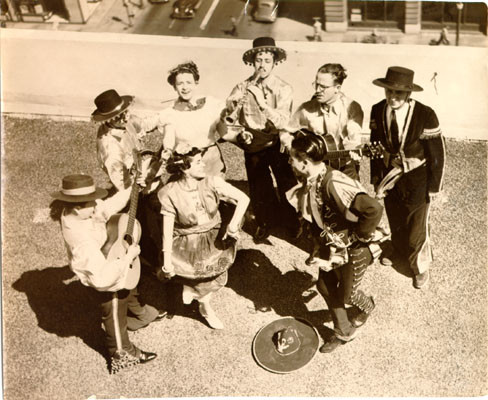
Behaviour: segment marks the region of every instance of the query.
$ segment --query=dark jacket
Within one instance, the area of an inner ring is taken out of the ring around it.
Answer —
[[[431,108],[417,101],[409,99],[410,110],[407,116],[405,129],[407,133],[403,135],[401,146],[398,154],[394,155],[392,144],[389,137],[386,117],[387,103],[383,100],[372,107],[370,120],[371,142],[378,141],[383,145],[389,154],[383,159],[375,159],[371,161],[371,184],[379,184],[392,167],[391,163],[394,158],[402,165],[404,174],[396,184],[396,188],[400,191],[401,198],[408,204],[418,204],[428,201],[428,193],[438,193],[442,188],[445,158],[445,152],[444,141],[436,114]]]

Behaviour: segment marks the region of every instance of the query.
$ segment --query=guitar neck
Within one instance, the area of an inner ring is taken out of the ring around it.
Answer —
[[[128,215],[128,223],[126,233],[127,235],[132,236],[134,226],[136,217],[138,203],[139,193],[138,187],[136,182],[135,181],[132,187],[130,199],[130,203]]]
[[[344,158],[351,158],[351,153],[353,152],[358,154],[362,157],[363,153],[362,149],[354,149],[352,150],[338,150],[328,151],[325,157],[325,160],[339,159]]]

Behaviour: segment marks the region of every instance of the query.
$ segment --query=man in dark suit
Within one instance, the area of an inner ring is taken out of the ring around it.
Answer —
[[[392,261],[401,256],[405,257],[413,273],[413,286],[419,289],[429,281],[429,268],[432,261],[432,251],[429,238],[429,210],[431,202],[438,194],[442,188],[445,157],[445,148],[442,134],[436,114],[430,107],[410,98],[412,91],[423,91],[421,87],[413,83],[414,71],[401,67],[389,67],[385,78],[376,79],[372,83],[385,89],[385,99],[372,107],[370,123],[371,133],[371,141],[380,141],[388,152],[385,158],[371,161],[371,181],[379,198],[384,197],[385,207],[392,235],[393,251],[382,258],[383,265],[392,265]]]

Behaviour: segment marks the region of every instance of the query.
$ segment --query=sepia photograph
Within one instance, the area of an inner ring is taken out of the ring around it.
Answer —
[[[484,1],[361,0],[1,0],[0,36],[1,68],[1,159],[2,397],[7,400],[59,400],[197,398],[479,397],[488,395],[487,143],[488,139],[488,7]]]

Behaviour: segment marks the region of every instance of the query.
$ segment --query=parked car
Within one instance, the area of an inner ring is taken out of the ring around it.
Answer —
[[[273,22],[277,19],[278,0],[258,0],[255,8],[253,13],[253,17],[255,21],[264,22]]]
[[[176,0],[173,6],[173,11],[171,15],[172,18],[183,19],[190,19],[194,17],[195,13],[198,8],[200,4],[201,0]]]

